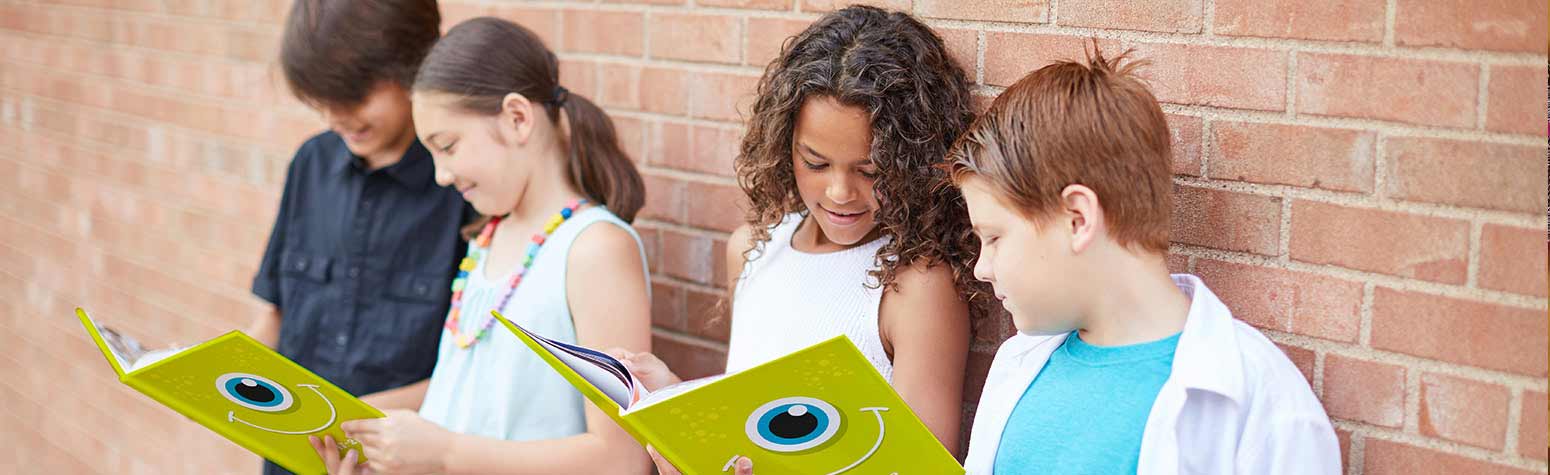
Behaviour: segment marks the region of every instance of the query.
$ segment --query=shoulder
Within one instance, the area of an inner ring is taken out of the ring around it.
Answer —
[[[640,243],[629,224],[610,219],[602,218],[591,221],[579,231],[571,247],[570,257],[573,263],[616,263],[622,258],[639,259]]]
[[[730,262],[741,262],[745,252],[753,248],[753,243],[751,243],[752,229],[749,224],[745,223],[736,228],[730,235],[727,242],[726,251]],[[738,259],[734,261],[729,258],[734,256]]]
[[[928,265],[923,262],[918,262],[898,268],[893,286],[884,295],[884,299],[907,308],[915,308],[921,306],[930,306],[925,308],[936,308],[946,304],[963,302],[963,298],[956,289],[954,276],[950,267],[944,264]]]

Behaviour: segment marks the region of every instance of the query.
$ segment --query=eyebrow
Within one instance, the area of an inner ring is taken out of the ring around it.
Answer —
[[[812,147],[799,141],[798,146],[806,152],[822,160],[832,162],[833,160],[812,148]],[[870,157],[858,162],[858,165],[863,165],[874,164]]]

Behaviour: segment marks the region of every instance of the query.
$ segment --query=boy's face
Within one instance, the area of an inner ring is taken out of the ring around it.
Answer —
[[[313,104],[314,109],[321,113],[329,128],[341,136],[349,150],[356,156],[372,158],[397,151],[399,147],[406,146],[414,134],[414,123],[412,118],[409,94],[403,87],[392,81],[378,81],[359,104]]]
[[[996,297],[1011,314],[1015,325],[1020,332],[1035,335],[1058,334],[1074,330],[1077,325],[1076,291],[1080,284],[1070,234],[1063,229],[1059,216],[1037,223],[1006,204],[984,179],[972,175],[963,181],[961,188],[975,232],[981,243],[980,253],[974,268],[975,278],[993,284]]]
[[[828,241],[847,246],[861,243],[876,227],[875,212],[878,207],[873,188],[878,171],[870,159],[871,137],[870,115],[861,108],[844,105],[828,96],[814,96],[806,99],[798,114],[793,134],[792,153],[793,172],[800,197]]]

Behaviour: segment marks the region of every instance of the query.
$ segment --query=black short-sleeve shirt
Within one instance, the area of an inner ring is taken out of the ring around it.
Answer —
[[[278,351],[354,395],[363,395],[419,381],[430,377],[450,296],[449,286],[465,248],[458,229],[473,212],[455,190],[434,184],[434,166],[429,152],[416,140],[398,163],[376,170],[367,170],[336,133],[326,132],[311,138],[298,150],[290,166],[274,228],[251,291],[278,307],[282,316]]]

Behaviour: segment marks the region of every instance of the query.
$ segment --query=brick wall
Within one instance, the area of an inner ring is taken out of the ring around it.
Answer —
[[[1335,421],[1349,473],[1542,473],[1546,472],[1547,298],[1545,230],[1547,5],[1539,1],[1368,0],[1364,1],[1120,0],[890,0],[877,3],[912,11],[937,28],[974,79],[983,104],[1022,74],[1054,59],[1077,56],[1089,36],[1111,51],[1130,47],[1154,64],[1145,70],[1175,130],[1177,195],[1171,267],[1201,275],[1245,320],[1263,329],[1300,366]],[[115,382],[69,312],[80,304],[157,343],[195,342],[243,324],[264,308],[246,290],[270,226],[289,153],[321,123],[283,92],[274,64],[284,0],[0,0],[0,315],[0,473],[254,473],[257,459]],[[651,249],[657,350],[691,376],[717,371],[724,357],[727,323],[717,312],[726,235],[740,221],[731,165],[754,81],[785,38],[842,0],[647,0],[632,2],[445,2],[447,25],[474,15],[495,14],[533,27],[562,55],[564,85],[607,106],[646,177],[650,198],[638,224]],[[964,412],[969,417],[991,354],[1010,329],[1004,314],[978,319]]]

